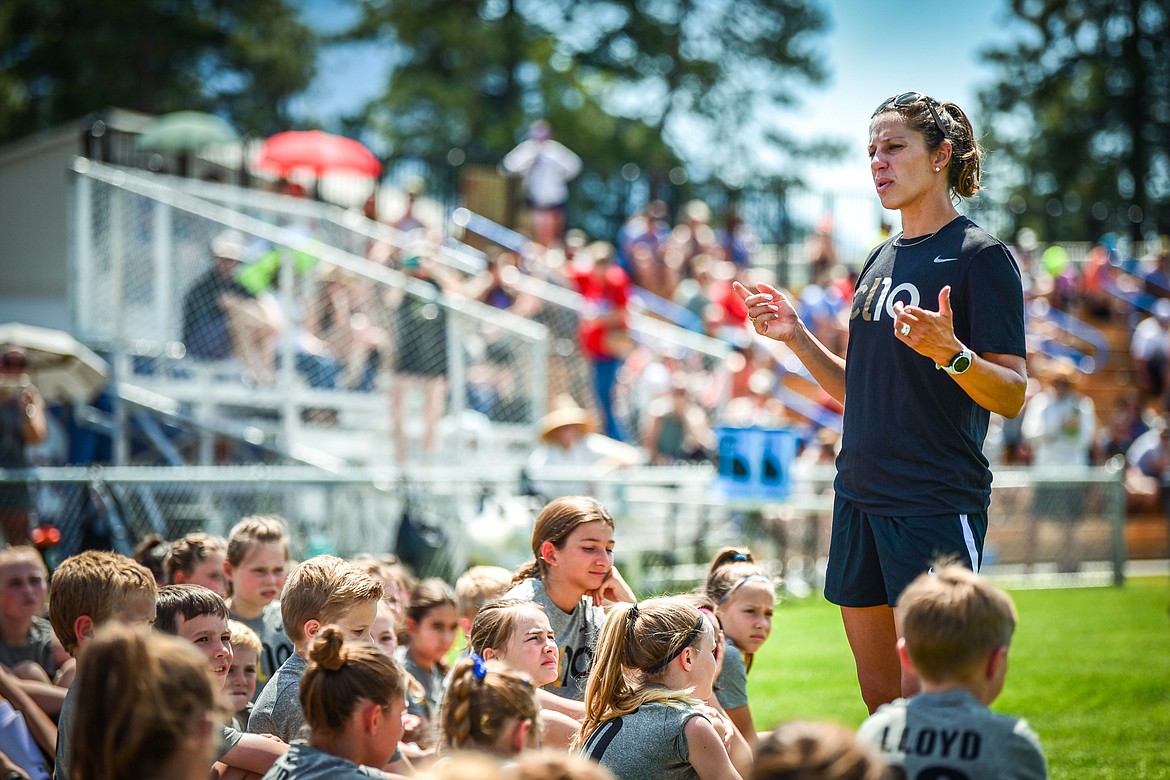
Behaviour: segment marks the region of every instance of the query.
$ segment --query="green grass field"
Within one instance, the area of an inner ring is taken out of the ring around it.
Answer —
[[[1170,582],[1163,577],[1132,579],[1124,587],[1012,591],[1021,618],[1010,655],[1011,664],[1004,692],[992,709],[1026,717],[1040,736],[1054,780],[1170,778]],[[761,730],[788,719],[827,719],[856,727],[866,715],[857,686],[852,659],[836,608],[818,597],[781,604],[770,640],[757,655],[748,683],[753,717]]]

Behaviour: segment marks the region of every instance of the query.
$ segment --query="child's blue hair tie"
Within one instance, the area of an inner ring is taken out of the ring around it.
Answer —
[[[474,678],[481,681],[485,678],[488,670],[484,659],[477,653],[472,652],[469,656],[473,662],[472,673]]]
[[[731,557],[731,562],[747,562],[751,560],[746,554],[742,553],[737,553]]]

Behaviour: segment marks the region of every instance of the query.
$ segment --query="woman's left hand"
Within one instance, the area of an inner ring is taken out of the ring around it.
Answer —
[[[916,306],[906,306],[900,301],[894,303],[894,331],[895,337],[919,353],[933,360],[936,364],[945,365],[964,347],[954,334],[953,315],[950,304],[951,287],[947,285],[939,291],[938,311],[932,311]]]

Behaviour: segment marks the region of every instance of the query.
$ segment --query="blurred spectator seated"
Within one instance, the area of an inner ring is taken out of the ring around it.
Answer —
[[[686,376],[676,375],[672,380],[670,392],[653,400],[649,407],[649,419],[644,440],[651,465],[668,465],[686,462],[712,462],[716,445],[715,436],[704,409],[690,397]]]
[[[589,414],[568,394],[563,394],[554,399],[552,410],[542,418],[539,424],[539,442],[527,460],[526,471],[531,489],[546,500],[569,495],[592,495],[595,488],[586,480],[570,478],[562,479],[541,472],[546,469],[564,469],[571,467],[596,473],[639,464],[644,459],[638,449],[622,442],[593,432]]]
[[[308,333],[325,348],[321,352],[338,357],[342,369],[340,384],[342,388],[367,392],[373,389],[375,379],[380,368],[382,356],[387,352],[389,340],[385,329],[375,324],[375,298],[372,285],[367,281],[335,267],[328,267],[321,273],[317,290],[318,298],[308,316]]]
[[[1095,440],[1091,455],[1091,462],[1095,465],[1103,465],[1111,459],[1118,456],[1124,457],[1135,440],[1149,429],[1142,416],[1142,407],[1139,395],[1135,392],[1131,392],[1116,400],[1106,424],[1101,427]]]
[[[1154,396],[1161,396],[1165,389],[1165,381],[1167,341],[1170,336],[1170,300],[1161,297],[1153,303],[1152,315],[1142,320],[1134,330],[1130,344],[1130,353],[1138,387],[1144,392]]]
[[[256,298],[235,276],[248,254],[244,236],[234,231],[226,231],[215,236],[211,243],[212,265],[192,286],[183,297],[183,338],[187,355],[198,360],[227,360],[236,354],[230,319],[230,311],[236,303]]]
[[[1170,475],[1170,432],[1163,417],[1157,417],[1153,422],[1149,430],[1136,439],[1126,453],[1125,485],[1127,500],[1127,510],[1131,512],[1161,512],[1165,506],[1165,481]]]

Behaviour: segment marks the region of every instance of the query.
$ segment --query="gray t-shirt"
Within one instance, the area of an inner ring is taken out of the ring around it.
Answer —
[[[715,684],[715,693],[720,704],[726,711],[748,705],[747,685],[746,678],[747,673],[745,660],[742,653],[729,637],[725,643],[725,651],[723,663]]]
[[[533,602],[543,606],[555,635],[559,650],[558,664],[559,676],[557,681],[544,687],[548,692],[582,701],[594,652],[605,617],[603,609],[594,605],[587,597],[583,597],[571,612],[566,613],[550,599],[540,579],[526,579],[514,587],[504,596]]]
[[[390,777],[383,772],[370,767],[358,765],[346,759],[326,753],[303,743],[296,743],[289,746],[287,753],[278,759],[261,780],[368,780],[372,778],[384,779]]]
[[[53,636],[51,626],[47,619],[38,616],[33,618],[27,643],[19,645],[9,645],[0,641],[0,662],[10,668],[23,661],[32,661],[40,665],[51,680],[58,670],[53,655]]]
[[[689,760],[689,748],[684,729],[687,722],[694,717],[706,717],[696,709],[681,703],[675,706],[656,702],[645,704],[634,712],[605,722],[592,733],[581,749],[581,754],[595,761],[613,773],[618,780],[644,780],[651,777],[657,780],[696,780],[699,776]]]
[[[427,718],[437,722],[447,681],[442,669],[437,665],[429,669],[420,666],[410,654],[407,647],[403,646],[396,649],[396,657],[405,671],[419,683],[424,692],[424,699],[418,700],[408,694],[407,701],[407,712]]]
[[[300,682],[307,668],[307,661],[294,653],[277,671],[255,702],[248,721],[248,733],[273,734],[288,744],[302,737],[305,721],[299,697]]]
[[[222,734],[215,755],[215,762],[221,761],[226,754],[239,743],[243,735],[240,731],[230,725],[226,725],[222,727]]]
[[[882,706],[858,727],[858,739],[877,748],[888,765],[903,768],[907,779],[946,777],[995,780],[1045,780],[1048,776],[1045,759],[1037,736],[1024,719],[995,713],[979,702],[965,689],[936,693],[922,693],[910,699],[900,699]]]
[[[74,708],[73,687],[67,691],[63,700],[57,723],[58,735],[54,771],[54,779],[59,780],[69,780],[70,776],[73,747],[71,734],[76,715]],[[74,687],[78,684],[75,678]]]
[[[261,615],[256,618],[244,619],[234,614],[230,614],[231,619],[236,620],[252,629],[261,638],[262,648],[260,655],[256,689],[252,701],[256,701],[270,678],[295,651],[294,645],[285,631],[279,601],[273,601],[265,607]]]

